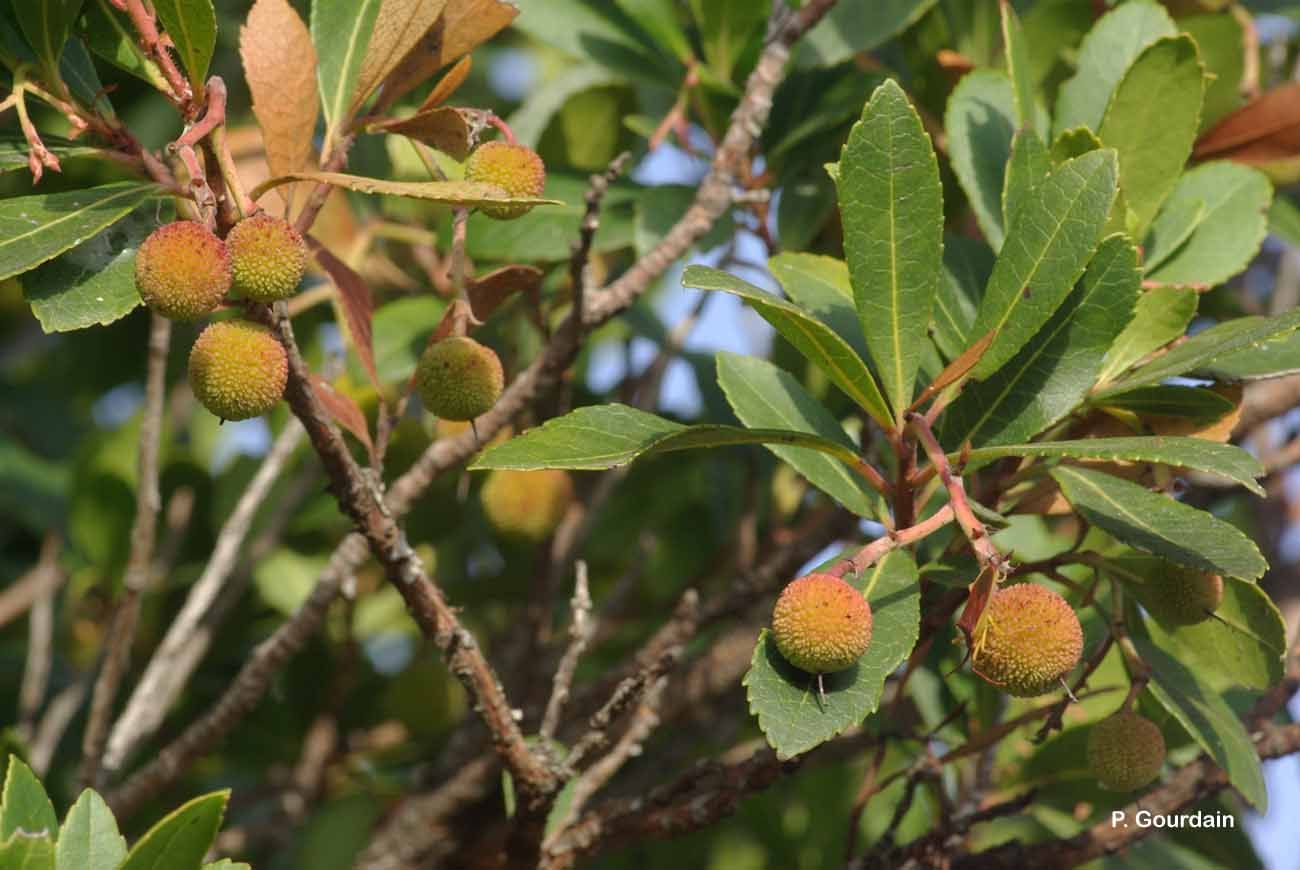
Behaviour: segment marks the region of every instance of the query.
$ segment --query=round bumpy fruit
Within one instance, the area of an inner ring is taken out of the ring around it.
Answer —
[[[1082,652],[1083,640],[1080,623],[1070,604],[1058,594],[1042,586],[1027,583],[997,589],[988,603],[975,630],[972,666],[976,673],[1013,696],[1032,697],[1051,692],[1078,663]]]
[[[307,260],[307,248],[301,235],[289,222],[265,213],[260,213],[237,223],[227,236],[226,243],[230,257],[233,288],[245,298],[259,302],[268,303],[287,298],[295,292],[303,276]]]
[[[194,320],[212,312],[222,301],[231,286],[231,270],[228,251],[224,243],[203,225],[193,221],[177,221],[160,227],[147,237],[137,252],[135,267],[135,282],[140,297],[151,310],[172,320]]]
[[[224,420],[242,420],[259,416],[271,410],[281,398],[286,384],[288,367],[285,348],[267,327],[241,320],[228,320],[209,325],[196,340],[189,357],[189,380],[195,396],[210,412]]]
[[[501,188],[513,197],[537,197],[542,194],[545,183],[545,166],[539,155],[525,146],[493,140],[480,146],[470,156],[465,165],[465,180],[490,184]],[[522,204],[491,204],[481,206],[481,211],[491,217],[503,220],[515,219],[528,212],[533,206]]]
[[[1088,736],[1087,756],[1090,769],[1104,788],[1116,791],[1132,791],[1150,784],[1159,774],[1166,756],[1165,742],[1159,728],[1149,719],[1132,712],[1118,712],[1093,726]]]
[[[503,536],[535,543],[543,540],[553,533],[560,523],[573,500],[574,494],[572,480],[566,472],[554,469],[532,471],[510,470],[496,470],[490,474],[480,493],[480,500],[486,516],[492,526]]]
[[[498,356],[491,349],[468,337],[452,337],[433,343],[423,353],[416,370],[416,384],[425,408],[439,418],[456,421],[472,420],[490,410],[504,389],[504,373]]]
[[[772,635],[779,651],[795,667],[813,674],[833,673],[849,668],[868,650],[872,633],[872,614],[866,598],[846,581],[833,575],[813,573],[796,579],[785,587],[775,605],[772,623]]]
[[[1220,575],[1181,566],[1169,565],[1163,572],[1150,575],[1140,597],[1143,604],[1157,619],[1172,625],[1192,625],[1208,619],[1221,603],[1223,596],[1223,581]]]

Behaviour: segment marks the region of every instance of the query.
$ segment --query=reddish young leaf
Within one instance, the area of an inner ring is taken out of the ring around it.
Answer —
[[[1193,157],[1200,160],[1217,157],[1249,164],[1267,163],[1300,155],[1300,83],[1293,82],[1272,89],[1224,118],[1199,139],[1193,151]]]
[[[375,450],[365,416],[355,401],[348,396],[339,392],[330,384],[314,373],[310,377],[313,389],[320,404],[338,424],[357,438],[367,449],[373,462]]]
[[[328,274],[338,290],[341,306],[346,322],[347,330],[361,362],[373,384],[378,388],[379,382],[374,357],[372,332],[373,298],[369,287],[356,272],[322,246],[318,241],[309,237],[308,241],[318,264]]]
[[[959,381],[967,375],[979,361],[997,333],[996,329],[987,333],[951,362],[917,398],[907,410],[915,410],[947,387]]]
[[[474,318],[481,322],[486,321],[499,306],[516,293],[534,293],[540,288],[543,276],[542,271],[534,266],[511,265],[496,269],[479,278],[470,279],[467,284],[467,291]]]
[[[286,0],[256,0],[240,32],[240,52],[252,100],[254,114],[262,131],[267,162],[272,177],[305,169],[312,161],[312,145],[319,107],[316,83],[317,58],[308,29]]]

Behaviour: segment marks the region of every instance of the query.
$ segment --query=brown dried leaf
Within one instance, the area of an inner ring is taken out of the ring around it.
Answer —
[[[466,55],[458,61],[439,81],[419,107],[419,112],[439,106],[449,98],[464,82],[472,68],[472,58]]]
[[[314,393],[321,405],[339,425],[356,437],[366,448],[373,461],[375,450],[364,413],[353,399],[337,390],[319,376],[313,373],[310,378]]]
[[[250,195],[255,201],[272,188],[295,181],[307,181],[325,183],[367,194],[402,196],[424,199],[462,207],[475,207],[486,204],[509,203],[537,205],[562,204],[559,200],[509,197],[502,189],[490,184],[462,181],[399,182],[338,173],[311,171],[298,171],[284,174],[268,180],[251,191]]]
[[[519,11],[516,7],[501,0],[449,0],[440,18],[407,54],[385,83],[385,94],[381,101],[387,105],[419,86],[445,65],[468,53],[509,25]]]
[[[1197,160],[1218,157],[1250,164],[1267,163],[1300,155],[1300,83],[1292,82],[1270,90],[1224,118],[1202,136],[1195,145],[1193,155]]]
[[[383,0],[358,77],[352,107],[354,112],[402,61],[430,30],[443,12],[447,0]]]
[[[312,163],[312,143],[318,112],[316,77],[317,58],[307,27],[286,0],[256,0],[240,32],[240,52],[252,100],[253,112],[261,129],[270,173],[277,176],[298,171]]]
[[[420,112],[406,119],[389,119],[369,126],[370,131],[382,131],[405,136],[430,146],[462,161],[469,153],[470,137],[470,126],[462,112],[456,108],[442,107]]]
[[[347,329],[359,358],[373,385],[378,389],[379,383],[374,357],[372,329],[373,297],[367,284],[356,272],[322,246],[315,238],[308,238],[309,243],[318,264],[329,276],[337,288]]]
[[[511,296],[517,293],[532,293],[540,288],[544,273],[540,269],[530,266],[512,265],[499,268],[481,277],[467,282],[467,291],[474,317],[481,322],[486,321],[497,308]]]

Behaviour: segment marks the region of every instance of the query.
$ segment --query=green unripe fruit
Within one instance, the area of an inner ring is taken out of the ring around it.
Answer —
[[[480,500],[486,517],[495,530],[506,537],[537,543],[551,535],[559,525],[573,500],[574,494],[572,480],[566,472],[554,469],[532,471],[510,470],[496,470],[490,474],[480,493]]]
[[[287,381],[288,363],[285,348],[267,327],[241,320],[229,320],[211,324],[196,339],[189,358],[189,379],[194,395],[209,411],[223,420],[243,420],[263,415],[272,409],[281,398]]]
[[[545,166],[539,155],[525,146],[498,141],[492,141],[479,146],[469,157],[465,165],[465,180],[491,184],[503,189],[509,196],[535,198],[542,194],[545,184]],[[496,219],[507,220],[519,217],[531,210],[532,206],[524,204],[490,204],[479,207],[483,213]]]
[[[1151,720],[1132,712],[1118,712],[1093,726],[1088,736],[1087,756],[1090,769],[1104,788],[1116,791],[1132,791],[1148,785],[1159,775],[1166,756],[1166,748],[1160,729]]]
[[[225,239],[230,258],[233,288],[245,298],[258,302],[268,303],[287,298],[295,292],[305,272],[308,253],[304,240],[291,223],[264,213],[260,213],[237,223]]]
[[[872,614],[865,596],[846,581],[834,575],[815,573],[798,578],[787,585],[778,598],[773,613],[772,634],[778,650],[795,667],[813,674],[833,673],[849,668],[866,653],[872,636]]]
[[[500,360],[493,350],[468,337],[452,337],[434,343],[425,350],[416,368],[416,385],[425,408],[439,418],[456,421],[471,421],[491,409],[504,389],[504,373]]]
[[[1220,575],[1181,566],[1167,565],[1162,572],[1150,574],[1142,588],[1140,598],[1144,606],[1160,621],[1177,626],[1196,624],[1209,618],[1222,602],[1223,592],[1223,581]]]
[[[161,227],[149,235],[138,249],[135,266],[135,284],[140,297],[152,311],[173,320],[194,320],[212,312],[222,302],[231,285],[231,271],[228,251],[224,243],[203,225],[193,221],[177,221]]]
[[[974,631],[972,666],[977,674],[1015,697],[1033,697],[1052,691],[1078,663],[1082,653],[1083,639],[1081,625],[1072,607],[1062,596],[1042,586],[1027,583],[995,589]]]

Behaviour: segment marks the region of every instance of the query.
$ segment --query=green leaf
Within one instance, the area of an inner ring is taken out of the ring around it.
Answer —
[[[852,289],[847,265],[844,261],[822,255],[784,252],[770,259],[767,266],[788,297],[796,306],[813,315],[847,343],[862,360],[868,359],[869,355],[853,300]]]
[[[1174,35],[1179,31],[1163,6],[1148,2],[1131,2],[1121,5],[1099,19],[1080,45],[1075,75],[1064,83],[1059,91],[1055,113],[1054,136],[1072,127],[1085,126],[1098,131],[1112,94],[1129,67],[1147,46],[1162,37]]]
[[[168,84],[154,61],[145,55],[136,38],[134,30],[124,13],[112,7],[109,0],[86,0],[83,36],[92,52],[114,66],[148,83],[159,90],[167,90]]]
[[[1066,498],[1082,517],[1123,543],[1188,566],[1248,580],[1258,579],[1268,567],[1253,541],[1234,526],[1209,514],[1139,485],[1104,473],[1070,466],[1058,466],[1051,473]]]
[[[993,267],[994,257],[992,251],[981,241],[959,236],[949,236],[945,239],[943,257],[943,274],[936,297],[933,319],[934,330],[932,336],[936,345],[946,358],[951,361],[961,355],[974,340],[971,329],[976,317],[981,294]]]
[[[21,276],[24,295],[45,332],[50,333],[76,330],[95,325],[105,325],[123,317],[141,304],[134,277],[135,256],[139,246],[156,225],[152,216],[136,213],[110,227],[73,249]]]
[[[1283,677],[1286,646],[1285,625],[1281,614],[1265,592],[1256,585],[1234,578],[1224,578],[1223,599],[1211,617],[1193,625],[1167,625],[1154,618],[1146,620],[1146,630],[1154,642],[1183,662],[1199,664],[1198,671],[1213,675],[1220,690],[1229,685],[1264,691],[1277,684]],[[1124,570],[1112,573],[1154,615],[1147,601],[1147,586],[1137,580],[1156,576],[1170,569],[1169,564],[1153,557],[1131,557],[1113,560]]]
[[[942,441],[954,447],[969,439],[974,445],[1008,443],[1026,440],[1069,414],[1095,385],[1104,354],[1131,317],[1139,286],[1135,249],[1125,237],[1115,235],[1104,242],[1085,273],[1084,278],[1039,333],[1006,365],[982,382],[968,385],[943,417]]]
[[[1196,311],[1198,298],[1195,291],[1180,288],[1160,287],[1141,292],[1131,320],[1109,350],[1098,380],[1102,382],[1115,378],[1143,357],[1183,336]]]
[[[805,432],[852,449],[852,443],[840,423],[805,390],[794,377],[766,360],[721,352],[717,357],[717,380],[735,414],[747,427]],[[877,494],[841,461],[820,451],[798,446],[781,445],[768,448],[817,487],[856,514],[871,518],[882,516]]]
[[[17,0],[13,5],[13,12],[23,33],[47,71],[58,71],[60,57],[85,0]]]
[[[28,160],[29,146],[22,136],[0,135],[0,174],[13,171],[26,171],[29,167]],[[50,136],[42,136],[42,140],[48,150],[61,160],[89,157],[106,158],[107,154],[103,149],[78,143],[58,137]]]
[[[1236,405],[1228,398],[1210,389],[1177,385],[1158,385],[1142,387],[1109,397],[1094,404],[1127,411],[1137,414],[1184,418],[1207,424],[1220,419],[1235,409]]]
[[[60,61],[59,73],[71,92],[83,105],[90,106],[106,118],[115,118],[115,112],[106,95],[106,91],[87,48],[83,40],[74,38],[67,42]]]
[[[879,705],[885,678],[907,659],[919,635],[920,599],[917,568],[909,553],[897,549],[865,571],[854,583],[868,599],[872,609],[872,640],[865,656],[852,668],[822,677],[826,695],[824,707],[819,697],[816,677],[794,668],[780,654],[769,632],[765,628],[760,634],[745,680],[749,705],[767,739],[782,760],[807,751],[866,719]]]
[[[1054,141],[1050,152],[1054,165],[1058,166],[1066,161],[1103,147],[1101,142],[1093,131],[1086,127],[1073,127],[1060,133]]]
[[[124,182],[87,189],[0,200],[0,280],[29,270],[76,246],[120,220],[158,191],[154,185]]]
[[[973,468],[1006,456],[1061,458],[1115,462],[1136,462],[1155,463],[1213,473],[1237,482],[1259,495],[1263,495],[1263,490],[1255,479],[1264,475],[1264,469],[1257,459],[1242,448],[1193,437],[1164,436],[1122,438],[1097,438],[975,448],[966,457],[967,468]]]
[[[0,841],[6,841],[19,830],[29,835],[47,834],[53,839],[58,833],[57,815],[41,783],[28,766],[16,754],[10,754],[7,772],[0,801]]]
[[[509,469],[559,468],[581,470],[599,470],[625,465],[640,457],[692,449],[755,444],[789,444],[820,451],[852,465],[858,456],[845,435],[832,439],[804,432],[766,429],[746,429],[722,425],[687,426],[622,404],[613,403],[579,408],[485,451],[470,466],[471,470],[504,468]]]
[[[253,870],[249,864],[242,862],[236,862],[228,858],[203,865],[202,870]]]
[[[980,229],[991,247],[996,251],[1002,247],[1005,234],[1001,195],[1006,165],[1010,156],[1015,124],[1015,99],[1012,84],[1006,75],[997,71],[980,69],[965,75],[954,89],[948,101],[945,116],[945,126],[952,169],[969,201]]]
[[[598,63],[614,71],[637,78],[648,76],[667,83],[675,72],[670,65],[655,63],[632,28],[625,27],[617,10],[604,0],[547,0],[546,3],[519,3],[519,14],[513,22],[513,27],[577,59]],[[677,81],[671,81],[674,89],[681,84]]]
[[[1265,340],[1251,347],[1216,359],[1196,369],[1196,374],[1222,382],[1246,382],[1300,373],[1300,330],[1287,335]]]
[[[1189,156],[1200,125],[1200,113],[1204,96],[1205,72],[1194,41],[1185,35],[1157,40],[1142,52],[1125,74],[1112,95],[1098,133],[1103,144],[1118,152],[1120,180],[1135,237],[1140,237],[1177,180]],[[1151,136],[1150,121],[1159,117],[1159,136]]]
[[[1060,165],[1036,188],[1030,200],[1015,214],[985,292],[972,334],[983,335],[997,328],[998,334],[973,372],[975,379],[986,377],[1012,358],[1052,315],[1069,294],[1095,251],[1116,193],[1116,164],[1113,150],[1094,151]]]
[[[833,66],[841,63],[860,53],[873,50],[921,19],[923,15],[936,5],[937,0],[840,0],[800,42],[796,55],[796,63],[800,66]]]
[[[518,141],[531,147],[536,147],[552,121],[576,95],[593,89],[627,84],[626,78],[597,63],[582,63],[570,66],[558,75],[545,81],[530,91],[526,100],[508,119],[508,124],[514,132]]]
[[[679,19],[675,0],[615,0],[616,5],[651,37],[655,43],[668,49],[672,56],[685,64],[692,56],[691,44]]]
[[[1019,130],[1031,129],[1035,119],[1034,85],[1025,34],[1018,16],[1009,1],[1000,4],[1002,35],[1009,77],[1013,85],[1016,125]]]
[[[1151,225],[1144,244],[1144,272],[1152,272],[1171,258],[1188,240],[1205,219],[1208,209],[1203,201],[1196,200],[1186,203],[1185,207],[1163,211]]]
[[[212,0],[154,0],[153,5],[164,30],[170,36],[183,65],[196,92],[201,91],[207,78],[208,67],[215,49],[217,25]]]
[[[1241,21],[1229,11],[1220,13],[1180,17],[1177,23],[1179,29],[1188,34],[1195,40],[1210,79],[1207,85],[1201,123],[1203,131],[1242,104],[1241,84],[1246,64],[1246,35]]]
[[[1014,215],[1025,202],[1031,199],[1034,191],[1052,169],[1052,162],[1045,146],[1035,132],[1029,128],[1023,128],[1017,131],[1013,140],[1011,154],[1006,167],[1006,176],[1002,190],[1002,210],[1004,226],[1009,226]]]
[[[893,420],[867,366],[851,347],[830,328],[796,306],[725,272],[701,266],[690,266],[683,272],[682,283],[685,287],[726,292],[742,298],[808,359],[824,371],[844,393],[887,429],[892,426]]]
[[[398,299],[380,306],[374,313],[372,325],[376,368],[381,383],[390,384],[403,383],[409,380],[427,343],[430,326],[438,322],[446,307],[444,301],[431,294],[422,294]]]
[[[0,870],[54,870],[54,841],[48,836],[31,836],[24,833],[16,833],[0,844]]]
[[[327,130],[333,130],[347,121],[348,108],[352,104],[358,78],[382,0],[313,0],[310,17],[310,35],[318,57],[317,78]]]
[[[1268,212],[1268,230],[1294,248],[1300,248],[1300,208],[1291,196],[1284,195],[1277,195],[1273,200]]]
[[[837,186],[844,229],[846,256],[856,303],[866,341],[886,395],[899,418],[911,402],[916,374],[939,280],[942,246],[942,195],[936,158],[925,130],[901,88],[891,79],[878,87],[848,137],[840,158]]]
[[[119,870],[199,870],[203,863],[203,858],[215,839],[231,792],[224,790],[207,794],[188,801],[156,823],[131,849]]]
[[[1272,195],[1272,185],[1264,174],[1253,168],[1225,161],[1210,161],[1184,173],[1163,205],[1164,212],[1196,211],[1198,202],[1204,204],[1204,213],[1185,242],[1163,262],[1148,273],[1148,278],[1159,283],[1213,286],[1221,283],[1243,270],[1255,256],[1267,232],[1269,207]]]
[[[1267,793],[1259,759],[1246,729],[1219,693],[1198,677],[1194,671],[1158,645],[1142,629],[1143,621],[1138,619],[1139,628],[1133,631],[1132,640],[1142,659],[1152,670],[1151,690],[1154,697],[1187,731],[1227,774],[1231,783],[1258,811],[1264,812],[1267,806]]]
[[[1235,353],[1259,347],[1266,342],[1287,338],[1300,326],[1300,309],[1294,309],[1288,313],[1271,318],[1249,317],[1235,319],[1206,329],[1096,394],[1096,398],[1101,399],[1142,386],[1159,383],[1166,379],[1202,369]]]
[[[56,870],[116,870],[127,854],[126,841],[119,832],[114,816],[105,801],[92,789],[85,789],[69,810],[58,836],[56,856]]]

